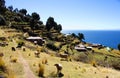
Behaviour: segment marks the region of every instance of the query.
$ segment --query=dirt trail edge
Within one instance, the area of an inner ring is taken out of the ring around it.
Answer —
[[[25,74],[25,78],[36,78],[36,77],[31,70],[28,64],[24,58],[22,56],[20,52],[19,53],[19,60],[23,65],[24,70]]]

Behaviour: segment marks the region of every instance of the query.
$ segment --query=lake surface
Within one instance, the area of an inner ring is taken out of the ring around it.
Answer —
[[[85,37],[85,40],[84,41],[92,43],[97,43],[107,46],[117,49],[117,47],[120,42],[120,31],[118,30],[64,30],[61,32],[65,34],[72,33],[78,34],[79,33],[83,33]]]

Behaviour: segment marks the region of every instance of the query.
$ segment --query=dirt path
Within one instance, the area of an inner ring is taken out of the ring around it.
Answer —
[[[36,78],[32,71],[31,70],[28,64],[24,58],[22,56],[20,52],[19,53],[19,61],[23,64],[23,68],[25,73],[25,78]]]
[[[28,63],[27,62],[23,57],[21,53],[19,52],[18,51],[19,57],[19,61],[23,66],[23,67],[25,74],[25,78],[36,78],[36,77],[31,70]],[[16,44],[16,43],[14,39],[13,40],[15,46]]]

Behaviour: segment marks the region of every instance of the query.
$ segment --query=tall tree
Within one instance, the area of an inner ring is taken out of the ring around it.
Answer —
[[[30,26],[34,33],[35,25],[35,21],[36,20],[32,19],[30,21]]]
[[[33,33],[36,28],[36,26],[37,28],[39,23],[40,25],[40,20],[39,22],[40,18],[39,13],[38,15],[35,11],[34,14],[33,12],[31,17],[33,18],[30,20],[30,26],[33,31]],[[42,22],[41,21],[41,23],[42,23]]]
[[[35,11],[34,13],[33,11],[32,16],[33,19],[39,21],[37,20],[41,20],[40,19],[39,13],[38,15]]]
[[[17,7],[16,9],[15,7],[14,12],[18,13],[18,11],[19,11]]]
[[[47,20],[46,24],[46,28],[49,32],[51,28],[55,26],[53,25],[56,25],[54,21],[54,18],[53,17],[49,17]]]
[[[4,14],[6,10],[5,4],[5,0],[0,0],[0,14]]]
[[[12,6],[8,6],[8,9],[11,11],[13,11],[13,6],[11,5]]]
[[[28,13],[25,17],[24,15],[24,21],[26,22],[30,22],[31,17]]]
[[[74,33],[70,34],[75,38],[78,36]]]
[[[21,9],[18,11],[24,15],[26,15],[27,14],[27,10],[25,9]]]
[[[6,21],[4,17],[1,15],[0,16],[0,25],[6,25]]]
[[[62,30],[62,25],[60,23],[59,25],[55,25],[55,28],[53,28],[59,32]]]
[[[82,40],[86,39],[84,37],[84,34],[82,33],[78,33],[78,39],[82,41]]]
[[[0,7],[5,7],[5,0],[0,0]]]

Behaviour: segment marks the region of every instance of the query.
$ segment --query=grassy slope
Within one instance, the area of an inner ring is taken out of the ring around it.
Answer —
[[[85,64],[80,62],[72,61],[73,62],[60,61],[60,58],[56,57],[53,55],[49,55],[45,53],[41,53],[40,58],[36,58],[34,55],[34,51],[29,49],[25,49],[27,50],[24,52],[22,50],[18,50],[14,52],[11,51],[11,47],[13,46],[17,46],[12,42],[9,42],[9,46],[4,47],[0,47],[0,52],[3,52],[4,54],[4,58],[3,56],[5,63],[6,61],[6,65],[13,71],[16,76],[16,78],[24,78],[24,73],[22,64],[21,64],[18,59],[18,61],[17,63],[11,63],[10,60],[10,56],[15,57],[15,58],[19,59],[17,51],[21,52],[24,58],[29,64],[31,68],[31,69],[36,76],[38,72],[38,63],[40,63],[42,59],[47,58],[48,62],[48,65],[45,65],[45,76],[49,76],[51,72],[52,73],[55,73],[56,71],[56,69],[54,65],[56,63],[61,63],[63,66],[63,71],[62,71],[64,74],[65,75],[64,78],[92,78],[90,77],[95,78],[106,78],[104,77],[109,76],[109,78],[120,78],[120,72],[113,69],[100,67],[96,68],[94,67],[90,64]],[[4,30],[4,31],[0,29],[0,36],[8,36],[16,34],[17,33],[13,33],[11,32],[12,33],[3,32],[7,30]],[[34,45],[28,42],[25,42],[29,44],[30,45]],[[29,55],[30,53],[30,57]]]

